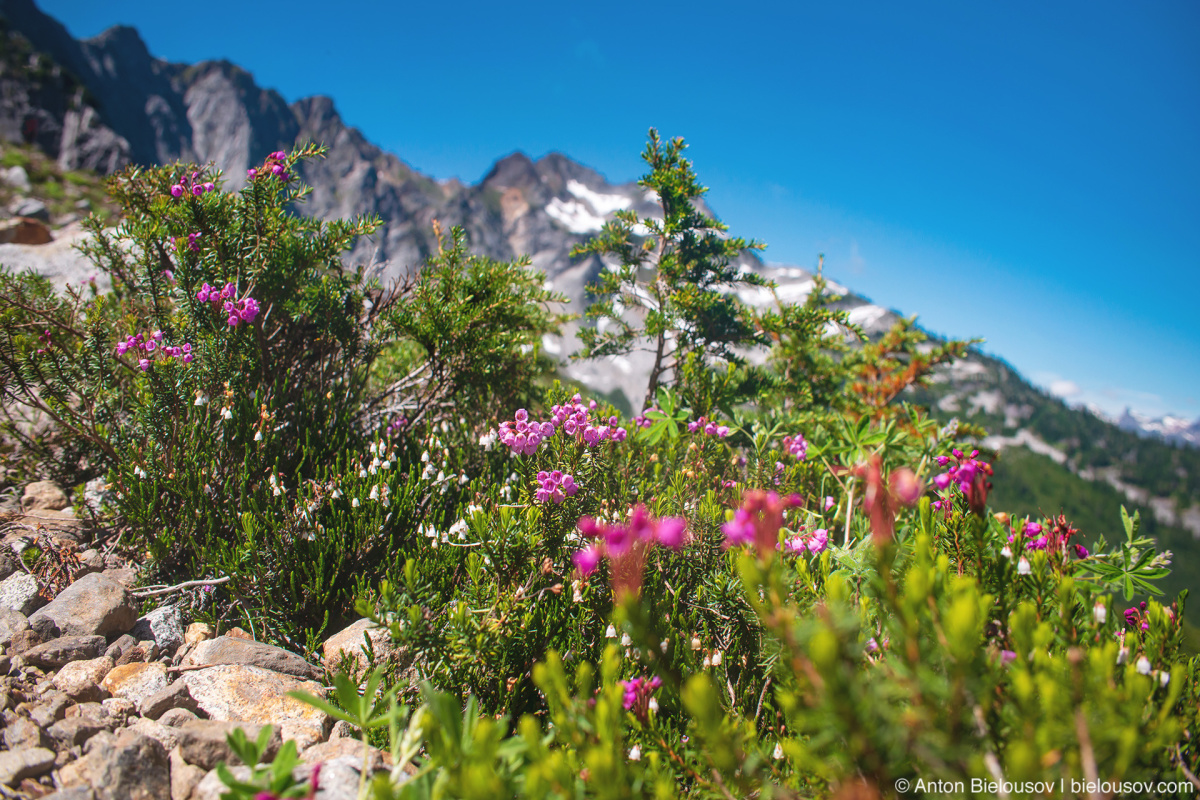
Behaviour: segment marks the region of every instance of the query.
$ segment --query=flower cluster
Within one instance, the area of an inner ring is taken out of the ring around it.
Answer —
[[[827,549],[829,537],[828,531],[821,527],[807,533],[802,532],[788,539],[784,544],[785,549],[789,552],[797,554],[807,551],[817,555]]]
[[[1149,630],[1149,620],[1145,613],[1148,604],[1144,601],[1135,608],[1126,609],[1124,613],[1125,624],[1132,629]]]
[[[644,505],[638,504],[631,511],[628,523],[624,525],[610,525],[590,517],[582,517],[577,524],[583,537],[592,542],[573,556],[574,563],[584,577],[591,575],[597,568],[601,559],[607,556],[612,563],[612,574],[615,594],[630,591],[636,592],[640,586],[642,567],[646,550],[654,543],[677,551],[684,546],[687,523],[683,518],[653,519]]]
[[[934,477],[934,482],[939,490],[947,490],[952,483],[958,486],[972,511],[982,513],[986,506],[986,496],[992,485],[988,480],[993,472],[991,465],[977,458],[979,451],[974,449],[968,457],[960,449],[954,449],[951,456],[937,456],[937,463],[943,467],[948,467],[947,471]],[[950,503],[948,496],[944,496],[932,506],[937,509],[949,509]]]
[[[187,364],[193,362],[192,345],[186,342],[181,346],[163,345],[164,336],[161,330],[156,330],[148,338],[140,333],[135,335],[131,334],[126,340],[117,344],[116,353],[118,357],[131,353],[138,356],[138,366],[144,372],[148,371],[155,357],[162,359],[180,358],[183,363]]]
[[[624,690],[623,701],[623,708],[633,713],[643,724],[647,722],[650,711],[657,711],[658,705],[652,695],[662,684],[661,677],[655,676],[649,679],[638,677],[631,680],[621,682]]]
[[[1008,543],[1027,550],[1042,550],[1052,553],[1066,554],[1069,548],[1074,551],[1077,558],[1087,558],[1090,554],[1087,548],[1079,543],[1071,544],[1070,539],[1080,532],[1072,527],[1064,515],[1060,515],[1056,518],[1046,520],[1046,525],[1036,522],[1026,522],[1019,542],[1015,534],[1008,536]]]
[[[209,192],[215,191],[215,183],[202,181],[202,172],[192,172],[190,179],[186,176],[181,176],[177,184],[172,185],[169,191],[173,198],[179,199],[186,194],[190,194],[197,197]]]
[[[195,296],[200,303],[210,303],[215,306],[219,306],[222,312],[227,315],[227,322],[230,327],[236,327],[242,323],[250,324],[259,313],[260,307],[256,300],[248,295],[243,298],[235,300],[236,296],[236,288],[233,283],[226,283],[222,289],[218,290],[206,282]]]
[[[272,176],[282,181],[288,180],[290,176],[284,163],[288,155],[283,151],[275,151],[268,155],[262,167],[247,169],[247,179],[254,180],[260,176],[264,177]]]
[[[687,424],[689,432],[695,433],[699,432],[709,436],[715,436],[719,438],[726,438],[731,430],[726,425],[719,425],[705,417],[701,417]]]
[[[645,415],[653,412],[654,413],[662,413],[660,409],[657,406],[646,409],[643,413],[636,416],[633,421],[634,427],[643,429],[651,427],[653,424],[654,420]]]
[[[597,407],[595,400],[585,406],[580,395],[576,394],[568,404],[551,406],[551,419],[541,422],[531,419],[526,409],[517,409],[513,420],[500,423],[496,436],[517,455],[533,455],[542,443],[560,430],[567,436],[576,437],[589,447],[595,447],[605,440],[621,442],[627,438],[627,430],[618,426],[620,420],[614,416],[597,425],[590,418],[589,413]],[[489,445],[492,439],[485,437]]]
[[[579,488],[570,474],[565,474],[558,470],[548,472],[542,471],[537,474],[539,486],[535,494],[535,500],[541,504],[552,500],[555,504],[560,504],[564,501],[566,496],[574,496]]]
[[[808,444],[802,435],[798,434],[794,437],[790,436],[785,436],[783,440],[784,448],[796,458],[801,461],[805,460],[807,454]]]
[[[797,507],[802,504],[802,498],[795,494],[782,499],[778,493],[759,490],[751,490],[744,493],[742,505],[734,512],[733,519],[722,526],[722,531],[725,535],[727,547],[753,543],[761,554],[776,550],[779,530],[783,527],[783,513],[786,508]]]
[[[194,252],[200,252],[199,240],[202,236],[202,234],[198,232],[188,233],[187,240],[187,244],[189,249]]]

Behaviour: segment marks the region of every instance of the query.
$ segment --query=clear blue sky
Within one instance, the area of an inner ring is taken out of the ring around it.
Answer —
[[[535,156],[559,150],[619,181],[636,178],[646,129],[685,136],[712,206],[736,234],[765,240],[770,261],[812,266],[824,251],[828,274],[882,304],[915,314],[936,333],[986,338],[985,348],[1072,401],[1200,417],[1200,4],[1194,0],[1132,2],[758,3],[416,3],[368,2],[264,4],[215,0],[201,4],[138,0],[38,0],[77,36],[90,36],[117,22],[137,27],[154,55],[180,62],[226,57],[290,100],[313,94],[331,95],[345,120],[418,169],[437,177],[477,181],[496,159],[518,149]]]

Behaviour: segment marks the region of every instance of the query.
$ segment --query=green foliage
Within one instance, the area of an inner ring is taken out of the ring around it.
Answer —
[[[651,136],[646,183],[663,199],[663,221],[619,217],[587,251],[620,256],[597,314],[617,326],[584,338],[586,353],[613,353],[647,339],[660,355],[644,414],[632,420],[551,380],[537,345],[562,320],[525,262],[506,264],[468,254],[462,231],[452,231],[425,271],[387,291],[342,266],[341,254],[373,221],[324,224],[290,214],[305,190],[266,171],[239,193],[169,194],[179,179],[206,180],[193,166],[127,172],[112,184],[129,220],[113,235],[94,222],[89,255],[113,281],[113,291],[57,295],[37,277],[0,274],[0,378],[7,402],[45,414],[67,438],[26,431],[19,445],[49,465],[75,446],[82,478],[103,471],[117,493],[109,512],[158,576],[228,574],[211,595],[194,594],[194,611],[220,621],[235,614],[257,634],[310,647],[354,610],[387,627],[395,649],[364,678],[336,675],[333,697],[297,695],[377,742],[386,734],[395,767],[359,788],[374,798],[884,797],[922,781],[1186,780],[1196,757],[1199,662],[1185,655],[1184,601],[1160,594],[1169,565],[1136,516],[1105,514],[1117,537],[1087,532],[1086,553],[1068,517],[1000,507],[985,464],[958,450],[965,427],[943,426],[900,396],[966,345],[929,346],[909,320],[867,344],[818,285],[804,305],[752,315],[728,293],[742,278],[731,262],[745,247],[697,209],[701,190],[678,142]],[[222,773],[235,796],[304,796],[292,748],[261,766],[266,740],[230,744],[253,770],[247,783]],[[234,326],[203,297],[205,282],[257,299],[259,314]],[[159,330],[165,346],[188,341],[195,360],[116,350],[131,332]],[[732,347],[770,346],[756,369],[740,363]],[[316,148],[268,163],[290,174]],[[554,496],[545,487],[569,474],[574,489]],[[612,319],[639,307],[638,325]]]

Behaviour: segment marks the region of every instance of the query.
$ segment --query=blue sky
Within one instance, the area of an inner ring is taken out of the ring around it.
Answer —
[[[914,314],[933,332],[986,339],[985,348],[1074,402],[1200,417],[1200,3],[1193,2],[631,3],[456,3],[451,14],[441,4],[373,2],[263,4],[220,0],[199,4],[138,0],[38,0],[76,36],[91,36],[118,22],[138,28],[153,54],[176,62],[225,57],[291,101],[312,94],[331,95],[345,120],[416,168],[441,179],[479,180],[495,160],[517,149],[535,156],[559,150],[621,182],[641,175],[640,151],[649,126],[686,138],[711,204],[735,234],[766,241],[768,261],[812,266],[823,251],[828,274],[881,304]]]

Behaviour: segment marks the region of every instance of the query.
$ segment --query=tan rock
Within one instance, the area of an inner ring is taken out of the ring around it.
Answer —
[[[114,665],[112,659],[103,656],[98,658],[72,662],[62,667],[53,679],[54,686],[79,702],[100,701],[108,695],[99,685]]]
[[[300,690],[318,696],[324,696],[324,687],[313,681],[306,681],[258,667],[245,665],[220,665],[184,673],[183,678],[192,696],[200,707],[211,719],[243,721],[278,726],[284,740],[295,740],[300,750],[324,739],[330,720],[324,712],[303,702],[286,696],[286,692]]]
[[[315,679],[321,675],[321,671],[294,653],[272,645],[225,635],[199,643],[182,660],[182,666],[213,666],[223,664],[231,664],[255,666],[300,678]]]
[[[178,748],[174,748],[169,754],[170,764],[171,800],[188,800],[196,786],[205,776],[206,771],[200,768],[187,763],[183,758]]]
[[[363,759],[363,744],[360,740],[348,738],[339,739],[318,743],[308,748],[301,754],[300,759],[302,763],[313,764],[326,762],[339,758],[348,758],[361,764]],[[391,754],[379,749],[368,745],[368,763],[372,772],[390,768],[392,763]]]
[[[368,619],[364,618],[328,638],[323,645],[324,664],[329,669],[334,669],[340,666],[346,656],[350,659],[354,671],[367,671],[370,667],[367,661],[367,640],[369,640],[377,662],[381,662],[395,653],[389,631]]]
[[[246,640],[254,641],[254,637],[249,633],[239,627],[233,627],[223,635]]]
[[[27,510],[61,510],[70,506],[70,501],[63,489],[56,483],[52,481],[37,481],[26,486],[22,500],[22,506]]]
[[[193,622],[187,627],[184,637],[184,643],[188,645],[195,644],[199,642],[214,638],[215,632],[212,626],[206,623],[198,622]]]
[[[166,665],[159,662],[133,662],[113,667],[100,684],[113,697],[126,699],[138,705],[145,699],[166,688],[168,684],[167,669]]]

